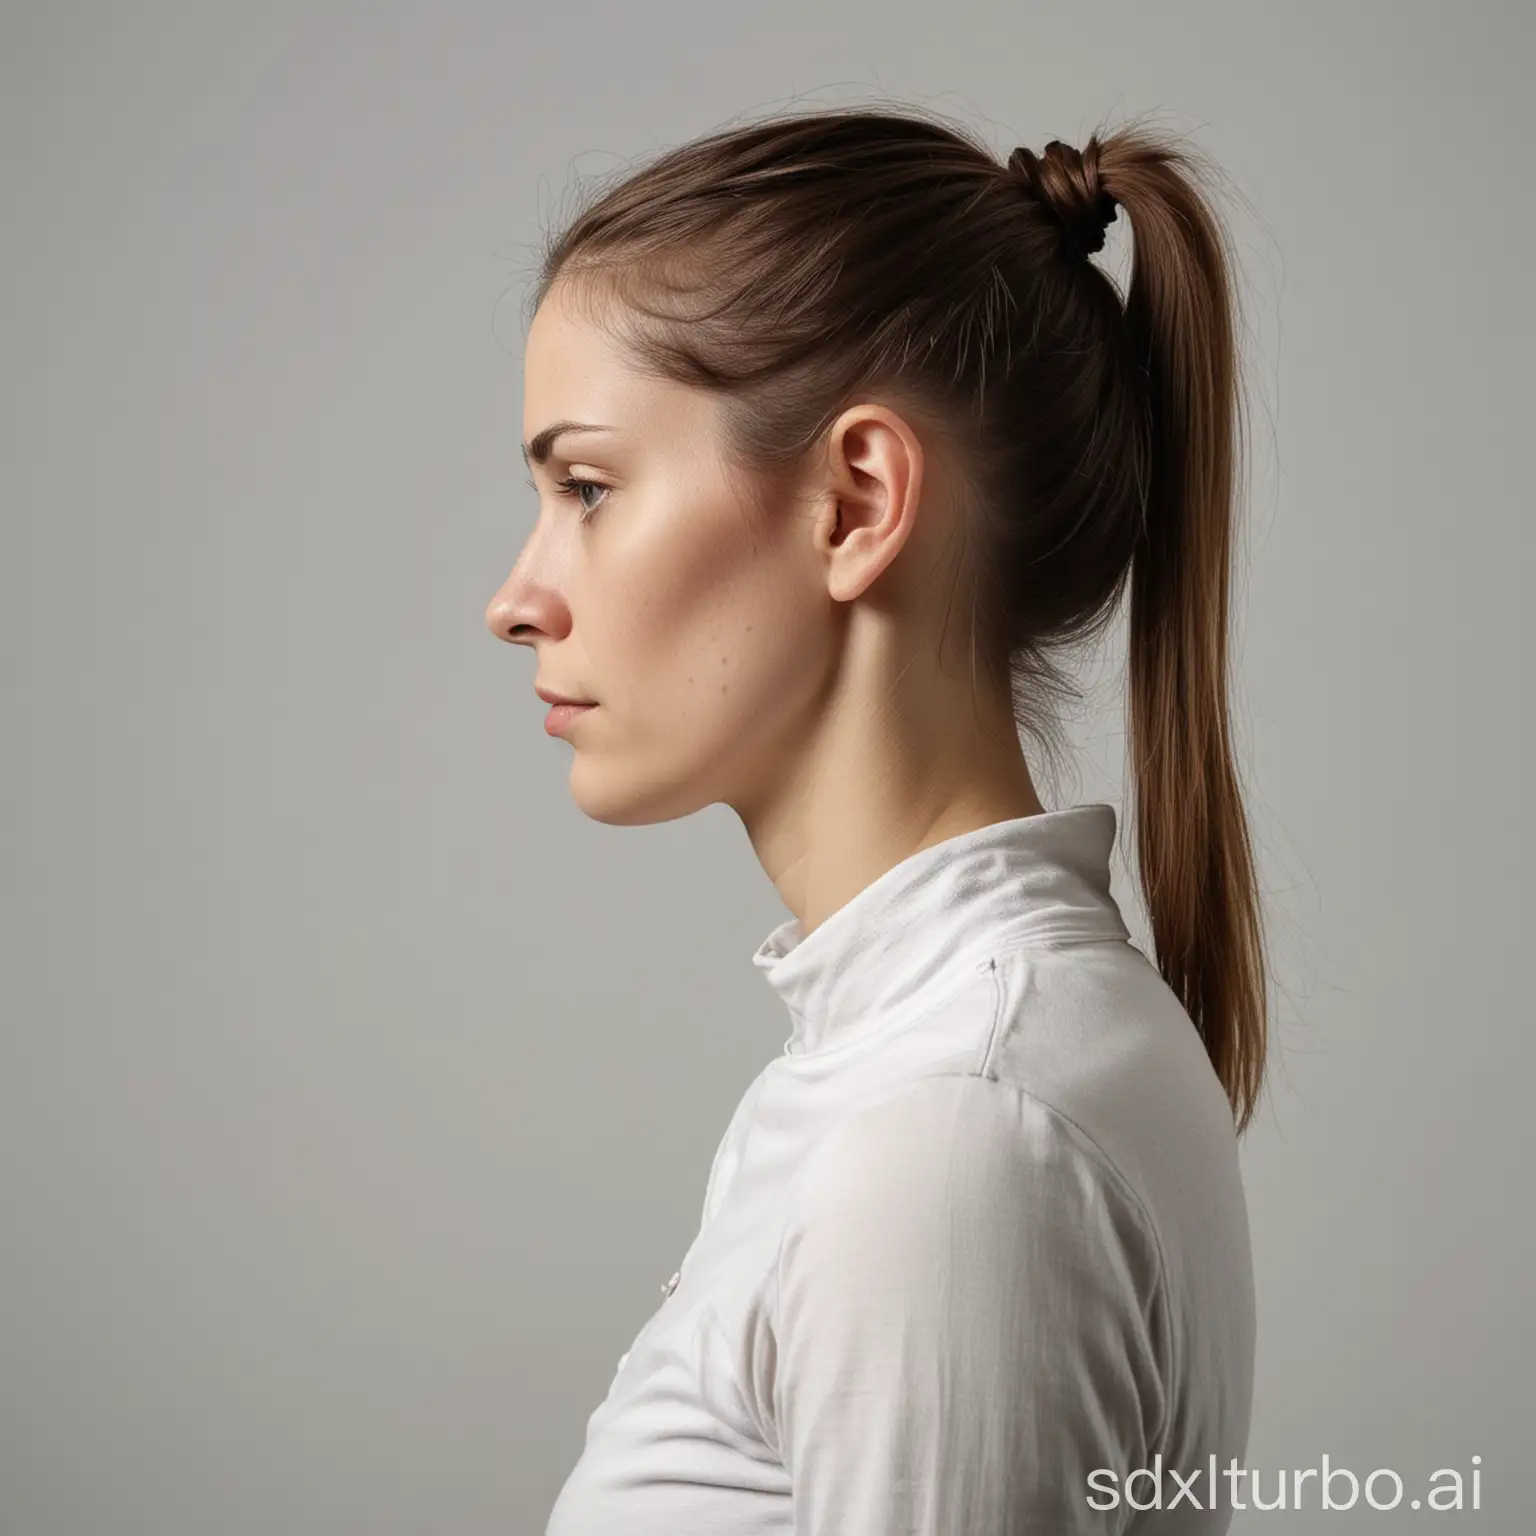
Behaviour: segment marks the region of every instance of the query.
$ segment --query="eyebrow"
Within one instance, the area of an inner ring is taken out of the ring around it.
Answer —
[[[558,437],[569,432],[610,432],[618,429],[607,426],[562,419],[540,430],[529,442],[522,445],[522,452],[525,463],[545,464]]]

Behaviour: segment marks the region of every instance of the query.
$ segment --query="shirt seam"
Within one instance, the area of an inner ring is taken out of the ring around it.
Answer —
[[[720,1352],[724,1366],[723,1375],[729,1379],[740,1408],[765,1446],[783,1463],[783,1457],[777,1423],[765,1424],[747,1383],[742,1381],[734,1363],[734,1348],[714,1305],[710,1303],[700,1310],[707,1334],[712,1335]],[[702,1347],[709,1348],[707,1337]]]
[[[979,1066],[979,1075],[989,1080],[996,1081],[995,1054],[1000,1042],[1004,994],[998,971],[997,959],[995,955],[988,959],[988,968],[993,990],[993,1015],[986,1043]]]
[[[1146,1237],[1150,1238],[1157,1263],[1156,1294],[1169,1356],[1164,1363],[1166,1385],[1164,1413],[1151,1449],[1161,1449],[1171,1422],[1172,1405],[1179,1385],[1178,1374],[1182,1340],[1174,1338],[1174,1319],[1168,1292],[1168,1270],[1160,1232],[1138,1190],[1092,1134],[1065,1110],[1038,1095],[1021,1083],[1006,1084],[1072,1129],[1129,1200]],[[1001,1019],[1004,987],[996,959],[1035,947],[1023,939],[999,947],[993,957],[993,976]],[[989,1080],[1003,1083],[996,1076],[993,1052],[1019,1023],[1020,1008],[1009,1013],[1006,1029],[999,1030],[994,1021],[994,1037],[988,1051]],[[1087,934],[1065,942],[1075,947],[1098,943],[1126,944],[1128,940],[1122,936]]]
[[[1145,1237],[1150,1240],[1157,1266],[1154,1288],[1156,1305],[1161,1315],[1164,1338],[1167,1342],[1168,1358],[1164,1361],[1165,1389],[1162,1415],[1155,1434],[1150,1437],[1149,1451],[1162,1450],[1179,1384],[1176,1378],[1180,1353],[1173,1335],[1173,1318],[1168,1292],[1168,1269],[1159,1231],[1139,1192],[1111,1156],[1086,1129],[1067,1112],[1020,1084],[992,1079],[1034,1103],[1045,1113],[1066,1125],[1091,1152],[1094,1159],[1117,1186],[1128,1201]]]

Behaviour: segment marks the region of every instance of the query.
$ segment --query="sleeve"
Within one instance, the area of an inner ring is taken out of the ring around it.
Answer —
[[[1119,1474],[1145,1465],[1161,1433],[1165,1406],[1162,1270],[1158,1247],[1135,1196],[1090,1140],[1066,1118],[1020,1089],[978,1076],[928,1078],[851,1117],[819,1143],[796,1174],[776,1270],[773,1418],[791,1484],[796,1536],[1059,1536],[1120,1531],[1132,1510],[1104,1508],[1106,1482],[1088,1482],[1098,1468]]]

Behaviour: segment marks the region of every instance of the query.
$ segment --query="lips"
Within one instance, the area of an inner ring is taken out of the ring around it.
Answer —
[[[573,721],[582,717],[597,706],[592,704],[555,703],[549,710],[545,723],[545,731],[551,735],[560,735]]]

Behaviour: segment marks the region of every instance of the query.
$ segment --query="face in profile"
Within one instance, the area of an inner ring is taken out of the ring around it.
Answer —
[[[530,462],[538,515],[511,571],[485,610],[488,626],[499,638],[533,648],[537,663],[527,681],[531,723],[546,713],[532,688],[595,702],[561,730],[572,755],[570,787],[580,810],[601,822],[631,824],[667,821],[719,801],[743,808],[773,779],[792,743],[814,720],[833,661],[835,611],[801,504],[766,505],[724,456],[717,400],[701,391],[639,374],[614,338],[568,299],[557,282],[533,317],[524,355],[524,445],[565,422],[586,424],[554,435],[543,462]]]

